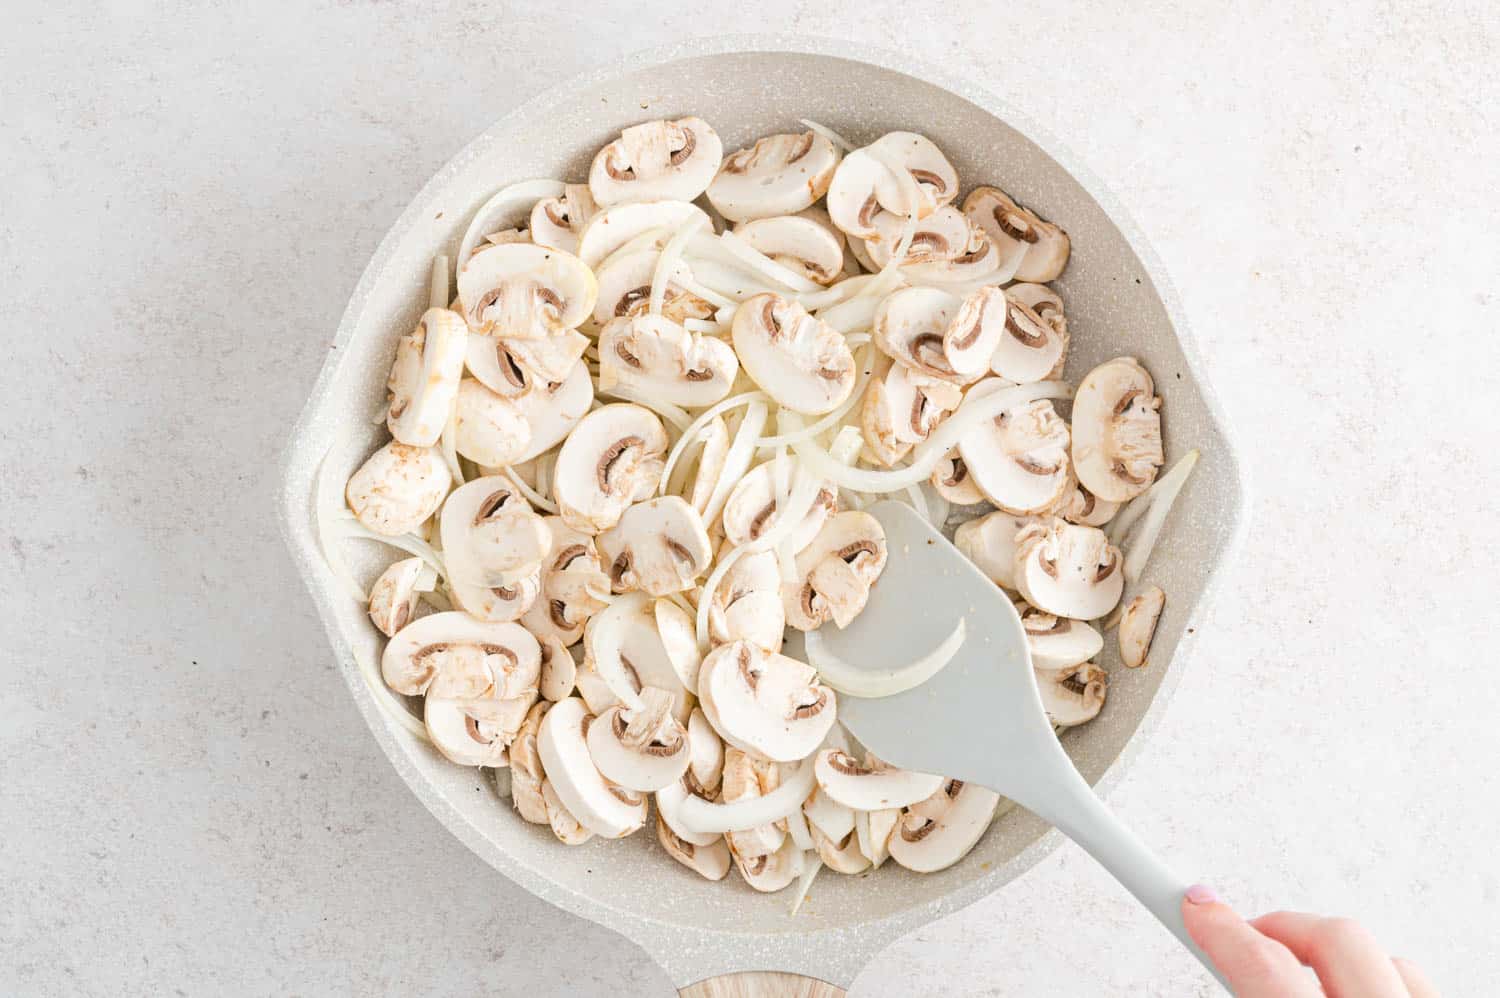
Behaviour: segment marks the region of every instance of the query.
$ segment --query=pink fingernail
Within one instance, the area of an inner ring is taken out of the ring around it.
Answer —
[[[1197,905],[1202,905],[1220,903],[1221,899],[1215,890],[1208,886],[1200,884],[1195,884],[1186,889],[1184,896],[1188,902]]]

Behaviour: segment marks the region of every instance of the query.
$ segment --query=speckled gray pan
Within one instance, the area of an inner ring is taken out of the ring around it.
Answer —
[[[838,44],[773,37],[693,42],[631,58],[538,97],[506,115],[447,164],[395,222],[359,281],[285,458],[282,510],[286,535],[326,627],[345,678],[375,737],[415,794],[451,831],[498,870],[545,900],[623,933],[647,949],[679,985],[734,970],[789,970],[846,986],[873,953],[901,934],[999,889],[1056,846],[1059,837],[1024,811],[1005,814],[964,862],[939,874],[918,877],[890,865],[867,877],[821,876],[801,914],[787,916],[788,894],[758,895],[735,878],[711,884],[665,857],[649,830],[625,840],[564,847],[543,827],[524,824],[495,793],[487,774],[454,766],[388,719],[361,678],[360,663],[374,663],[381,645],[363,610],[336,583],[320,557],[313,517],[316,472],[325,454],[339,484],[385,438],[384,428],[372,425],[397,337],[412,327],[426,300],[426,274],[434,253],[453,253],[471,213],[499,186],[533,176],[583,180],[592,153],[629,123],[697,113],[719,130],[727,151],[809,116],[863,144],[892,129],[919,130],[949,155],[965,184],[996,183],[1072,234],[1072,260],[1057,286],[1066,301],[1072,338],[1069,380],[1112,355],[1135,354],[1151,369],[1163,394],[1168,461],[1197,446],[1204,456],[1179,502],[1148,575],[1170,594],[1149,669],[1124,670],[1112,645],[1103,662],[1112,674],[1108,702],[1099,719],[1066,735],[1067,746],[1086,778],[1107,788],[1153,723],[1180,670],[1191,665],[1190,627],[1241,529],[1244,500],[1239,470],[1217,408],[1196,364],[1193,340],[1156,258],[1110,196],[1058,146],[992,95],[907,61]],[[392,553],[351,542],[350,562],[368,581]]]

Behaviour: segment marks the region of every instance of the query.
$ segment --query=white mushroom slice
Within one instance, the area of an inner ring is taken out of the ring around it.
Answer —
[[[533,383],[551,384],[562,381],[575,367],[581,359],[590,341],[587,336],[574,330],[565,330],[557,335],[527,339],[507,340],[506,348],[511,357],[532,377]]]
[[[474,378],[494,393],[510,398],[521,397],[531,390],[535,381],[534,373],[523,366],[511,347],[522,341],[500,339],[496,337],[475,334],[467,336],[465,365]]]
[[[584,633],[586,665],[578,671],[578,686],[584,692],[593,669],[609,691],[612,699],[605,698],[592,691],[585,692],[591,707],[604,707],[617,700],[633,708],[639,706],[640,690],[649,685],[672,692],[675,698],[673,715],[684,723],[690,711],[689,691],[682,687],[675,668],[657,630],[653,602],[639,593],[630,593],[617,599],[589,620]]]
[[[657,837],[664,850],[680,863],[711,881],[721,880],[727,875],[731,862],[731,855],[727,845],[721,836],[715,836],[710,844],[703,846],[694,845],[678,836],[668,825],[659,812],[657,818]]]
[[[1019,514],[1038,513],[1055,507],[1071,483],[1068,452],[1069,436],[1067,424],[1057,414],[1050,400],[1040,399],[1003,411],[992,420],[980,424],[960,438],[957,447],[974,482],[992,503],[1004,510]],[[995,379],[977,386],[975,390],[1004,390],[1004,381]]]
[[[603,838],[621,838],[644,826],[647,810],[645,796],[611,784],[600,772],[591,759],[586,738],[588,728],[597,721],[586,709],[583,700],[571,697],[554,705],[542,719],[537,740],[537,748],[547,779],[568,811],[586,828]]]
[[[964,305],[963,299],[939,289],[926,287],[907,287],[894,292],[881,301],[875,313],[872,334],[877,347],[897,363],[930,377],[966,384],[980,375],[960,375],[950,364],[945,354],[945,335]]]
[[[660,251],[648,248],[615,256],[602,263],[598,272],[599,292],[593,315],[594,320],[602,325],[614,318],[647,313],[654,276]],[[661,314],[675,322],[681,323],[688,319],[712,319],[718,309],[712,304],[685,289],[684,283],[691,281],[691,270],[685,261],[678,260],[667,278]]]
[[[993,791],[975,784],[949,780],[927,801],[908,809],[889,837],[888,846],[891,858],[903,867],[918,873],[931,873],[947,868],[962,859],[975,845],[990,825],[1000,798]]]
[[[912,282],[937,282],[956,284],[984,281],[995,284],[1009,278],[1009,274],[1001,271],[1007,264],[993,241],[983,229],[950,206],[945,206],[936,213],[945,219],[943,234],[945,241],[957,237],[957,231],[949,232],[947,221],[950,212],[964,220],[965,234],[960,242],[951,245],[949,256],[938,256],[935,247],[926,254],[927,258],[907,256],[902,266],[903,275]],[[925,228],[918,231],[912,242],[927,232],[932,232],[933,228]]]
[[[838,166],[828,191],[827,206],[834,223],[851,236],[865,238],[877,234],[881,213],[886,212],[903,218],[915,213],[918,218],[924,218],[956,197],[958,181],[956,172],[938,148],[923,136],[908,132],[892,132],[884,136],[871,146],[849,153]],[[914,181],[918,203],[908,204],[908,186],[893,170],[907,170]]]
[[[599,387],[602,392],[619,383],[645,394],[648,398],[691,408],[707,408],[727,396],[739,371],[739,361],[729,343],[698,333],[691,333],[666,316],[646,314],[620,317],[609,321],[599,333],[600,376]]]
[[[722,779],[725,751],[722,741],[701,709],[693,708],[687,726],[690,761],[689,773],[699,787],[709,792],[717,790]]]
[[[500,767],[508,764],[507,749],[536,699],[536,690],[531,690],[528,695],[506,699],[485,698],[461,700],[427,696],[424,702],[424,722],[431,741],[445,757],[456,764],[468,766]]]
[[[1060,372],[1065,363],[1068,340],[1065,333],[1060,333],[1023,303],[994,288],[988,288],[983,291],[997,303],[992,313],[1000,332],[988,362],[989,369],[1002,378],[1017,383],[1030,383],[1048,379]]]
[[[1103,637],[1099,632],[1085,622],[1043,612],[1033,608],[1025,611],[1021,617],[1031,655],[1033,667],[1039,671],[1048,672],[1072,668],[1093,658],[1103,649]]]
[[[371,588],[368,612],[372,621],[380,632],[388,637],[393,636],[413,618],[421,595],[417,587],[425,565],[422,558],[414,557],[398,561],[388,566]]]
[[[468,330],[461,316],[447,309],[431,307],[422,317],[413,331],[401,337],[387,383],[389,405],[386,423],[393,437],[404,444],[425,447],[436,444],[446,423],[463,371]]]
[[[467,699],[515,697],[536,687],[540,673],[540,649],[534,637],[516,623],[484,623],[462,612],[453,611],[430,614],[407,625],[388,642],[382,655],[382,675],[392,690],[407,695],[430,694],[439,698]]]
[[[1100,499],[1122,503],[1144,492],[1150,486],[1164,460],[1159,411],[1161,400],[1154,393],[1153,379],[1135,358],[1119,357],[1100,365],[1088,373],[1080,384],[1073,402],[1073,460],[1079,482]]]
[[[961,280],[981,262],[992,271],[998,261],[987,237],[956,208],[944,206],[917,223],[907,250],[899,262],[901,266],[912,268],[909,273],[941,280]],[[898,216],[882,213],[875,220],[876,234],[864,238],[864,249],[877,269],[883,269],[891,262],[894,251],[906,227],[905,220]],[[949,274],[947,264],[956,259],[964,261]]]
[[[493,587],[468,583],[456,572],[447,579],[455,607],[482,621],[497,623],[519,621],[537,603],[540,592],[539,569],[530,574]],[[450,556],[449,567],[452,572],[458,563]]]
[[[887,553],[883,528],[873,516],[859,511],[844,511],[831,516],[813,541],[795,556],[796,579],[782,585],[783,603],[788,623],[799,631],[813,630],[832,618],[836,626],[844,627],[863,609],[869,590],[884,569]]]
[[[523,819],[533,824],[550,824],[547,805],[543,792],[544,773],[536,748],[536,739],[541,720],[552,704],[544,700],[532,705],[509,747],[509,759],[511,774],[511,798],[514,806]]]
[[[446,462],[436,448],[414,447],[392,441],[372,454],[350,478],[345,489],[346,502],[359,523],[371,531],[387,537],[412,532],[436,511],[449,490],[452,478]]]
[[[593,837],[594,832],[584,826],[566,807],[559,796],[553,783],[549,780],[544,780],[540,785],[548,822],[556,838],[565,845],[581,845]]]
[[[794,213],[808,207],[825,194],[839,161],[839,153],[830,140],[812,131],[799,134],[791,133],[769,135],[758,140],[751,147],[739,150],[727,156],[707,189],[708,199],[723,218],[736,222]]]
[[[552,548],[551,533],[544,519],[536,513],[507,477],[494,476],[475,479],[455,489],[445,502],[440,521],[440,534],[451,577],[468,584],[482,586],[505,586],[533,574]]]
[[[944,777],[896,769],[867,754],[867,764],[861,764],[852,754],[836,749],[825,749],[816,756],[815,771],[820,789],[831,799],[855,810],[866,811],[889,808],[902,808],[927,798],[937,791],[944,781]]]
[[[873,868],[878,869],[889,857],[889,840],[901,815],[901,809],[891,808],[867,812],[856,812],[855,817],[856,821],[855,830],[861,852],[869,859]]]
[[[842,840],[855,826],[856,821],[854,809],[843,803],[834,800],[820,787],[816,787],[802,804],[802,811],[810,827],[818,830],[831,839]]]
[[[896,184],[888,169],[865,149],[857,149],[845,156],[836,168],[827,193],[827,209],[834,224],[849,237],[852,250],[869,271],[879,270],[872,262],[866,264],[867,250],[855,244],[879,235],[878,224],[885,213],[904,220],[912,207],[906,203],[902,187]],[[891,194],[890,204],[883,204],[877,191],[877,186]]]
[[[1165,593],[1158,587],[1152,586],[1132,599],[1126,606],[1119,623],[1118,639],[1123,663],[1130,668],[1139,668],[1147,664],[1149,650],[1165,601]]]
[[[703,120],[690,116],[673,121],[657,120],[625,128],[618,139],[605,146],[596,155],[589,171],[589,186],[596,202],[605,206],[627,201],[653,201],[667,199],[691,201],[704,192],[717,173],[722,159],[722,143],[715,131]]]
[[[882,357],[877,362],[877,371],[884,367],[884,372],[871,378],[861,409],[861,429],[870,450],[880,463],[888,467],[900,460],[912,446],[925,440],[947,414],[956,409],[963,400],[962,390],[958,385],[924,374]]]
[[[1043,707],[1054,726],[1064,728],[1080,725],[1093,719],[1101,710],[1107,695],[1107,673],[1091,661],[1067,669],[1037,673],[1037,681]]]
[[[696,689],[698,672],[701,665],[702,653],[697,643],[695,621],[692,615],[669,598],[661,598],[653,603],[653,612],[659,637],[668,659],[683,687],[688,690]]]
[[[1005,290],[1007,297],[1029,308],[1061,336],[1065,348],[1068,342],[1068,330],[1062,298],[1047,285],[1033,283],[1019,282],[1010,285]],[[1060,366],[1057,373],[1061,373]]]
[[[973,189],[964,201],[963,210],[994,240],[1002,256],[1008,258],[1020,258],[1013,275],[1017,281],[1039,283],[1049,282],[1059,276],[1067,264],[1070,250],[1069,236],[1059,226],[1045,221],[1028,209],[1019,205],[1000,189],[988,185]]]
[[[472,331],[514,339],[525,339],[553,336],[578,326],[593,311],[597,289],[593,273],[577,257],[563,251],[525,243],[497,244],[473,256],[458,273],[457,286],[464,317]]]
[[[1049,613],[1081,620],[1092,620],[1105,616],[1120,600],[1124,583],[1121,553],[1098,528],[1074,525],[1059,519],[1027,526],[1018,537],[1014,572],[1018,590],[1032,606]]]
[[[961,524],[955,531],[954,545],[989,578],[1004,589],[1016,591],[1015,560],[1019,532],[1036,520],[1032,517],[1020,516],[1003,511],[997,511]]]
[[[588,618],[607,604],[595,595],[608,593],[608,579],[601,570],[593,536],[572,530],[558,517],[546,517],[545,521],[552,539],[552,548],[539,570],[540,593],[537,599],[526,611],[523,622],[534,634],[553,636],[567,647],[578,642]]]
[[[1121,507],[1121,503],[1101,500],[1079,483],[1068,496],[1066,501],[1060,508],[1061,515],[1070,522],[1089,526],[1102,527],[1111,520]]]
[[[596,271],[609,257],[629,243],[654,231],[661,233],[660,244],[653,247],[659,250],[673,233],[695,219],[708,223],[707,215],[702,209],[688,201],[676,200],[658,200],[653,202],[615,204],[597,211],[580,233],[577,255],[588,266]]]
[[[930,479],[931,486],[949,503],[960,506],[974,505],[985,502],[985,497],[969,473],[967,467],[957,449],[955,447],[939,462]]]
[[[532,241],[540,245],[574,254],[578,253],[579,235],[589,220],[599,210],[586,184],[566,184],[562,195],[541,199],[535,204],[529,218],[529,227]]]
[[[849,255],[858,263],[863,270],[869,274],[876,274],[880,269],[871,258],[864,240],[853,235],[848,235],[848,243]]]
[[[671,716],[673,698],[672,693],[646,686],[641,693],[642,707],[634,710],[621,704],[609,707],[590,725],[587,738],[590,755],[599,772],[614,784],[630,790],[653,792],[679,781],[689,767],[690,755],[686,729]]]
[[[852,829],[841,841],[834,842],[814,827],[810,832],[819,858],[824,865],[836,872],[848,875],[861,873],[870,868],[871,862],[861,851],[857,837]]]
[[[1004,292],[995,287],[985,287],[974,292],[966,298],[943,334],[942,349],[947,366],[961,378],[971,380],[981,377],[990,370],[997,346],[1007,333],[1006,317],[1008,303]]]
[[[722,803],[731,804],[764,796],[780,786],[779,771],[775,764],[757,759],[735,748],[728,748],[725,753],[720,798]],[[752,828],[725,832],[725,838],[731,850],[742,859],[768,855],[780,848],[786,836],[785,830],[774,823]]]
[[[706,516],[708,507],[723,472],[731,443],[727,424],[722,417],[714,417],[700,433],[690,457],[678,461],[678,467],[684,476],[691,474],[692,482],[691,487],[684,490],[680,488],[670,490],[684,495],[697,512]]]
[[[516,406],[528,423],[530,434],[528,443],[514,463],[528,461],[550,450],[565,438],[589,410],[594,397],[593,385],[586,365],[579,359],[560,383],[538,383],[528,392],[515,400]]]
[[[502,467],[513,463],[527,450],[530,439],[529,423],[514,400],[492,392],[477,380],[471,378],[461,381],[456,399],[454,445],[458,453],[480,465]]]
[[[827,286],[842,276],[844,264],[842,237],[812,218],[796,215],[782,215],[745,222],[735,228],[735,233],[756,250],[778,263],[820,285]]]
[[[712,548],[700,516],[684,499],[667,495],[628,507],[616,525],[598,535],[598,547],[615,593],[640,589],[653,596],[663,596],[693,588],[696,579],[706,571],[712,559]]]
[[[668,440],[660,421],[651,411],[633,404],[611,404],[590,412],[576,425],[562,445],[553,472],[553,495],[565,524],[577,530],[594,534],[614,526],[631,503],[651,497],[659,484]]]
[[[539,640],[541,666],[538,691],[543,698],[552,702],[559,702],[573,694],[576,684],[577,666],[573,657],[561,640],[553,634],[535,635]]]
[[[781,577],[775,551],[761,551],[739,557],[726,573],[713,594],[709,614],[710,639],[716,645],[744,639],[768,652],[781,651],[786,620],[781,594]]]
[[[779,519],[778,502],[784,503],[791,488],[790,472],[782,488],[778,488],[776,461],[767,461],[750,470],[730,492],[721,515],[725,538],[735,546],[750,543],[775,526]],[[836,489],[826,482],[819,490],[808,512],[787,537],[786,542],[792,551],[800,550],[818,533],[830,512],[836,511],[837,503]]]
[[[854,359],[842,335],[812,316],[800,305],[770,292],[750,297],[738,306],[732,326],[733,344],[745,372],[779,404],[795,412],[810,415],[823,415],[844,402],[853,390],[856,376]]]
[[[659,816],[679,839],[695,846],[707,846],[722,840],[719,832],[706,833],[693,831],[685,826],[682,811],[685,803],[691,796],[712,803],[715,795],[700,786],[689,771],[678,781],[656,792],[654,796]]]
[[[805,663],[760,649],[744,640],[719,646],[706,656],[700,671],[698,692],[706,715],[728,744],[775,761],[790,762],[805,758],[819,745],[837,717],[834,693],[816,681],[816,672]]]
[[[755,890],[764,893],[772,893],[782,890],[798,879],[804,868],[804,853],[788,839],[775,853],[748,858],[733,854],[735,864],[745,882]]]

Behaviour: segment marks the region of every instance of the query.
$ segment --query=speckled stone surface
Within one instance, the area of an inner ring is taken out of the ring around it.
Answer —
[[[276,455],[360,271],[392,219],[449,155],[515,102],[599,61],[676,37],[674,6],[561,18],[553,5],[477,5],[440,13],[361,5],[154,10],[122,2],[82,16],[58,6],[0,37],[1,274],[13,320],[6,393],[20,403],[1,445],[6,671],[0,691],[0,803],[8,838],[0,868],[0,992],[30,994],[444,992],[668,994],[667,976],[623,938],[554,909],[493,872],[423,810],[367,735],[279,541],[272,516]],[[1310,17],[1281,5],[1207,17],[1184,8],[1021,10],[964,5],[914,31],[902,7],[877,3],[843,10],[785,4],[776,26],[902,47],[1000,94],[1061,139],[1113,189],[1153,242],[1182,296],[1258,490],[1250,542],[1222,587],[1170,706],[1110,801],[1152,843],[1249,910],[1288,904],[1359,914],[1395,949],[1426,964],[1450,994],[1486,994],[1500,971],[1483,927],[1500,923],[1500,862],[1488,845],[1497,815],[1493,707],[1485,686],[1497,528],[1485,520],[1499,477],[1494,456],[1496,208],[1493,178],[1496,16],[1385,9]],[[952,994],[1192,994],[1207,986],[1192,964],[1085,856],[1066,846],[996,895],[891,945],[855,981],[855,995],[919,994],[937,980]],[[765,30],[765,13],[725,15],[724,31]]]

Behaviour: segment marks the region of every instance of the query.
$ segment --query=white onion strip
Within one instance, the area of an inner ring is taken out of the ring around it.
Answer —
[[[690,332],[717,334],[722,330],[718,321],[693,318],[686,318],[682,323],[683,327]]]
[[[600,395],[606,395],[642,406],[653,412],[672,425],[680,433],[685,432],[692,422],[692,418],[683,410],[675,405],[657,400],[631,386],[620,383],[616,383],[606,388],[600,385],[597,390]]]
[[[508,479],[527,500],[534,507],[554,515],[559,512],[558,506],[541,494],[535,489],[525,483],[512,467],[505,467],[500,470],[502,475]]]
[[[667,287],[683,256],[683,252],[693,237],[708,221],[707,216],[698,211],[688,218],[667,242],[658,256],[653,273],[649,301],[649,313],[660,316],[665,298]]]
[[[731,231],[727,229],[712,241],[738,263],[749,268],[769,280],[795,292],[809,293],[821,290],[821,286],[762,253]],[[694,243],[695,250],[707,239]]]
[[[707,834],[749,830],[786,818],[795,810],[799,809],[816,784],[813,762],[808,758],[774,790],[762,796],[729,803],[712,803],[690,794],[681,804],[678,815],[679,822],[690,831],[699,834]]]
[[[963,644],[966,636],[966,621],[961,617],[952,632],[931,651],[914,661],[898,668],[878,670],[854,665],[840,658],[826,648],[820,630],[808,631],[804,638],[804,649],[808,662],[819,674],[821,681],[842,695],[864,698],[878,698],[892,696],[920,686],[946,667]]]
[[[755,453],[755,441],[763,430],[769,414],[769,407],[764,402],[755,402],[748,406],[724,459],[718,478],[703,511],[704,524],[713,523],[725,506],[730,490],[749,469]]]
[[[317,476],[314,506],[316,531],[322,555],[331,572],[352,597],[362,603],[368,603],[369,596],[354,578],[336,544],[342,536],[339,520],[340,515],[348,512],[344,506],[342,490],[335,482],[330,461],[332,446],[321,458]]]
[[[814,855],[804,868],[799,877],[789,910],[789,915],[795,916],[804,902],[817,875],[824,865],[822,861],[818,856]]]
[[[461,242],[456,260],[458,269],[462,270],[472,255],[474,248],[480,240],[498,227],[502,216],[508,212],[518,203],[533,203],[542,199],[561,196],[565,190],[563,182],[553,180],[535,179],[513,184],[501,189],[483,204],[475,213]]]
[[[1137,528],[1123,547],[1124,561],[1123,569],[1126,582],[1133,584],[1138,580],[1148,561],[1170,511],[1200,456],[1200,452],[1194,448],[1185,455],[1145,493],[1134,502],[1146,499],[1147,506]]]
[[[757,402],[768,402],[769,398],[764,392],[756,390],[729,397],[702,411],[686,429],[668,454],[664,467],[659,491],[664,494],[673,469],[690,443],[698,437],[712,420],[723,413],[739,406]]]
[[[445,308],[452,302],[449,293],[449,258],[444,254],[439,254],[433,258],[429,281],[429,307],[434,308]]]
[[[798,122],[833,143],[837,149],[844,153],[851,152],[856,148],[853,144],[838,133],[828,127],[809,119],[803,118]]]
[[[334,526],[335,532],[345,537],[372,541],[393,547],[420,558],[442,577],[447,578],[448,574],[443,557],[424,540],[410,533],[398,535],[383,535],[370,530],[358,522],[351,511],[344,510]]]
[[[464,484],[466,480],[456,450],[456,430],[457,410],[455,397],[454,402],[450,404],[449,413],[440,437],[440,452],[448,468],[456,486]]]

